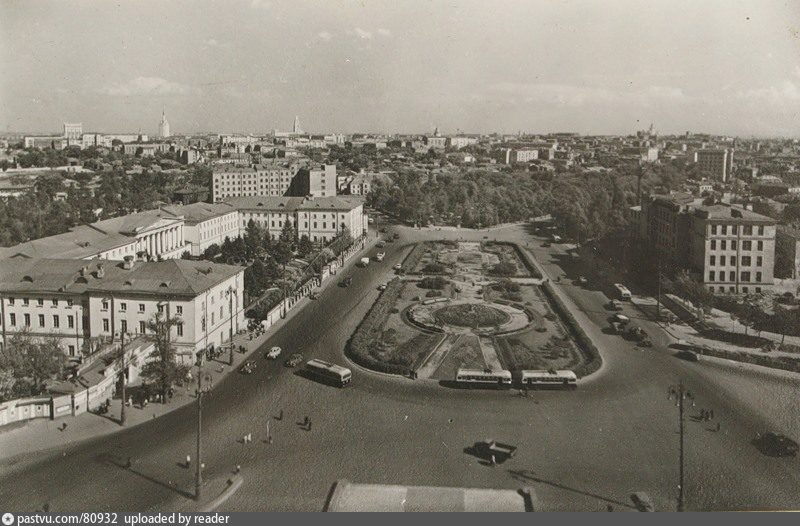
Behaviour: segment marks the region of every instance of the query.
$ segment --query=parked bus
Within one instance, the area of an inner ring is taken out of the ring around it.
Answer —
[[[507,370],[495,370],[497,371],[485,370],[458,369],[456,376],[456,382],[461,385],[469,387],[496,387],[501,388],[506,387],[510,387],[512,380],[511,372]]]
[[[631,299],[631,295],[630,291],[623,285],[618,283],[614,285],[615,289],[617,290],[621,299],[625,300],[629,300]]]
[[[553,371],[541,370],[523,370],[521,374],[521,382],[524,387],[533,388],[549,389],[566,388],[575,389],[577,386],[577,377],[573,371],[567,370],[557,370]]]
[[[350,383],[352,377],[352,373],[350,369],[334,364],[318,359],[311,359],[306,364],[306,371],[310,374],[325,382],[329,382],[337,385],[343,387]]]

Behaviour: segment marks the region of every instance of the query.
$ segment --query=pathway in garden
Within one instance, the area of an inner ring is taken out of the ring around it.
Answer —
[[[479,338],[481,351],[485,362],[488,368],[494,371],[503,369],[503,367],[499,360],[493,341],[491,337],[483,336]]]
[[[416,372],[418,378],[431,378],[445,359],[447,355],[457,341],[460,336],[448,335],[440,345],[432,351],[428,358]]]

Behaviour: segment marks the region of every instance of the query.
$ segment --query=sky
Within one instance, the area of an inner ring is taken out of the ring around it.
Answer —
[[[660,133],[704,132],[731,135],[800,137],[800,2],[793,0],[606,0],[602,1],[514,0],[135,0],[0,0],[0,131],[60,132],[62,122],[82,122],[84,131],[156,133],[162,110],[166,112],[173,133],[255,133],[290,129],[296,114],[305,132],[342,132],[427,133],[437,127],[444,133],[577,132],[587,134],[628,134],[653,124]]]

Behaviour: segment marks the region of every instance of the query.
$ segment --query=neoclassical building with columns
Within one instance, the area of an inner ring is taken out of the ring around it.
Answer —
[[[159,209],[103,220],[90,224],[77,226],[64,233],[34,240],[11,247],[0,248],[0,259],[22,258],[31,259],[45,258],[98,259],[121,260],[129,256],[137,260],[178,259],[188,248],[184,235],[184,217],[167,213]]]

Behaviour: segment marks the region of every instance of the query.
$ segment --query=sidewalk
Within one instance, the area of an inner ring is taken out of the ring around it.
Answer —
[[[194,365],[190,370],[195,381],[176,389],[173,399],[167,404],[151,403],[144,407],[126,407],[126,423],[124,427],[118,424],[122,400],[113,398],[108,414],[102,415],[86,413],[77,416],[54,420],[46,419],[34,419],[26,422],[0,427],[0,461],[24,454],[31,454],[52,449],[61,448],[91,438],[112,434],[159,417],[194,401],[198,368]],[[204,379],[210,376],[212,388],[249,358],[251,354],[276,333],[287,321],[299,313],[311,300],[304,296],[287,313],[286,317],[269,328],[260,336],[251,340],[248,333],[234,335],[233,341],[236,349],[242,344],[246,349],[245,353],[233,352],[233,365],[228,365],[229,352],[223,352],[218,360],[205,361],[203,367]],[[358,250],[345,264],[343,268],[347,268],[357,262]],[[371,249],[377,238],[368,238],[362,251]],[[322,282],[318,290],[323,290],[336,280],[329,278]]]

